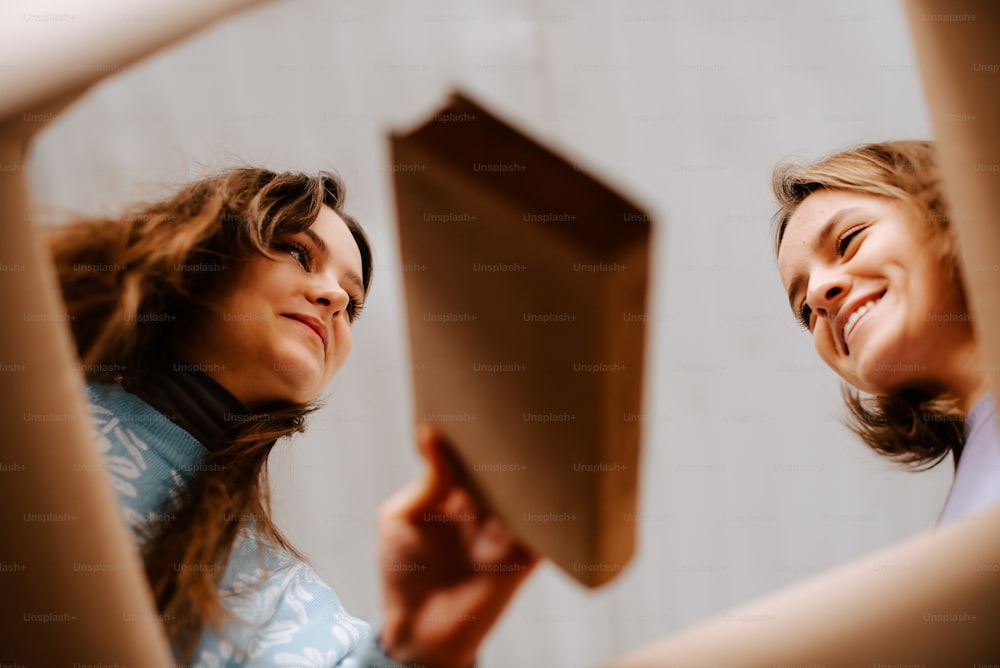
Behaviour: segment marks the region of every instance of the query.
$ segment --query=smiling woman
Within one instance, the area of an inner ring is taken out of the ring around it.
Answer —
[[[315,398],[348,357],[351,347],[350,325],[359,313],[372,276],[372,254],[363,230],[340,207],[344,189],[335,175],[276,174],[262,169],[234,169],[184,187],[167,200],[134,210],[115,220],[83,220],[53,231],[51,245],[84,366],[113,361],[137,374],[158,358],[175,356],[206,370],[251,409],[283,402],[307,403]],[[322,341],[323,353],[303,352],[293,331],[309,330]]]
[[[320,207],[310,228],[280,232],[269,244],[268,255],[257,254],[249,258],[231,258],[232,272],[219,296],[198,313],[190,329],[198,335],[184,337],[175,344],[181,356],[193,363],[216,366],[213,376],[252,409],[284,400],[304,404],[314,399],[346,361],[352,346],[351,324],[360,315],[371,274],[371,256],[361,230],[350,218],[325,204]],[[327,176],[332,194],[339,192]]]
[[[362,228],[343,209],[343,186],[333,174],[307,175],[241,167],[186,185],[168,198],[111,219],[81,220],[49,231],[49,242],[78,356],[85,374],[95,434],[126,522],[138,540],[158,611],[178,660],[196,665],[396,666],[396,660],[445,667],[470,665],[482,640],[535,561],[461,484],[441,443],[425,433],[420,441],[431,466],[429,479],[405,489],[385,503],[380,515],[385,622],[378,636],[344,610],[335,594],[284,537],[269,515],[267,455],[281,438],[301,431],[320,394],[350,355],[353,323],[359,316],[372,280],[372,253]],[[437,608],[449,610],[448,616],[426,614]]]
[[[202,633],[208,625],[221,628],[223,595],[236,584],[223,576],[239,535],[247,531],[272,546],[272,566],[288,560],[274,555],[298,556],[271,521],[267,511],[266,460],[277,439],[301,430],[315,398],[346,359],[351,345],[350,324],[372,278],[371,252],[361,227],[340,210],[343,188],[331,173],[314,177],[249,168],[232,170],[183,187],[169,198],[110,220],[82,220],[54,230],[49,238],[68,313],[97,419],[110,431],[103,445],[117,489],[132,529],[143,538],[144,563],[171,639],[184,659],[192,657],[200,640],[199,661],[215,651],[239,654],[241,648]],[[306,262],[302,255],[318,241],[325,249],[315,262]],[[317,345],[317,332],[300,321],[308,320],[333,343]],[[185,431],[173,432],[161,413]]]
[[[869,145],[838,153],[812,165],[786,164],[775,169],[774,190],[780,206],[775,218],[775,246],[781,278],[798,321],[809,331],[819,356],[848,383],[843,391],[853,418],[852,429],[876,451],[915,468],[929,468],[952,453],[957,467],[956,482],[941,519],[945,520],[970,513],[1000,499],[1000,452],[986,370],[969,314],[946,202],[941,194],[934,147],[930,142],[900,141]]]

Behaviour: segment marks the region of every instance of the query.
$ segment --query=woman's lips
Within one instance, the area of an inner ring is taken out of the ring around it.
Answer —
[[[849,309],[845,311],[846,317],[843,315],[837,318],[841,328],[840,333],[840,337],[846,353],[850,355],[850,347],[848,343],[848,339],[853,333],[861,320],[877,307],[886,293],[886,290],[880,293],[864,297],[857,302]]]
[[[844,333],[843,335],[845,343],[856,324],[860,319],[878,304],[879,300],[875,299],[876,300],[870,300],[864,304],[850,315],[844,327]]]
[[[299,322],[310,328],[319,337],[325,353],[328,347],[328,334],[326,328],[321,321],[314,317],[303,314],[291,313],[293,314],[282,314],[286,317]]]

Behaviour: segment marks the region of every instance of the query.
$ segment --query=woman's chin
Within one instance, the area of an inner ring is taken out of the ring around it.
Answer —
[[[319,395],[323,388],[324,382],[321,370],[316,368],[315,363],[287,362],[288,363],[275,364],[273,368],[274,382],[275,387],[285,388],[281,394],[294,403],[307,403]]]
[[[855,340],[851,342],[851,354],[856,380],[851,383],[866,393],[879,395],[889,393],[889,389],[901,380],[900,376],[903,366],[899,363],[898,356],[891,354],[893,346],[889,345],[878,336],[881,332],[859,331]]]
[[[919,375],[920,365],[905,362],[897,359],[879,361],[872,364],[861,379],[859,389],[869,394],[881,396],[889,396],[914,385],[916,381],[915,377]]]

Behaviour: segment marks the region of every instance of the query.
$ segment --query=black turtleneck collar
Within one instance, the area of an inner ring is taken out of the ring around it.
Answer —
[[[222,447],[224,435],[238,423],[250,416],[251,412],[240,400],[202,370],[198,365],[176,360],[172,360],[143,371],[141,378],[127,378],[122,381],[123,388],[145,401],[193,436],[210,451]]]

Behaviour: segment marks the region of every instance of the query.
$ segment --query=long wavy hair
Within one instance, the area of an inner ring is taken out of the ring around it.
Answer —
[[[224,272],[199,271],[204,265],[235,265],[256,255],[274,257],[276,239],[309,229],[324,205],[335,210],[347,224],[361,252],[363,285],[367,293],[372,277],[372,252],[363,230],[354,219],[343,212],[344,188],[335,174],[276,173],[259,168],[237,168],[185,185],[165,200],[132,209],[118,218],[83,219],[51,230],[49,240],[81,366],[89,382],[140,382],[145,371],[170,360],[171,340],[187,335],[198,314],[227,286]],[[183,662],[189,661],[206,626],[220,630],[225,616],[218,587],[237,535],[245,528],[254,529],[259,538],[298,553],[271,520],[266,458],[278,439],[303,430],[305,417],[316,405],[284,404],[269,406],[246,420],[234,421],[217,443],[211,445],[178,510],[170,509],[172,520],[157,523],[153,534],[142,547],[145,568],[167,634]]]
[[[900,201],[911,205],[925,225],[943,262],[964,296],[965,290],[957,254],[957,245],[950,227],[948,207],[942,192],[935,148],[931,141],[903,140],[869,144],[836,153],[814,163],[787,162],[776,166],[772,176],[772,190],[779,206],[772,221],[774,251],[777,256],[790,218],[803,200],[816,190],[825,189],[863,193]],[[913,470],[930,469],[953,452],[956,463],[962,447],[964,418],[954,398],[910,389],[890,396],[866,396],[845,383],[842,392],[849,411],[847,426],[875,451],[896,461]]]

